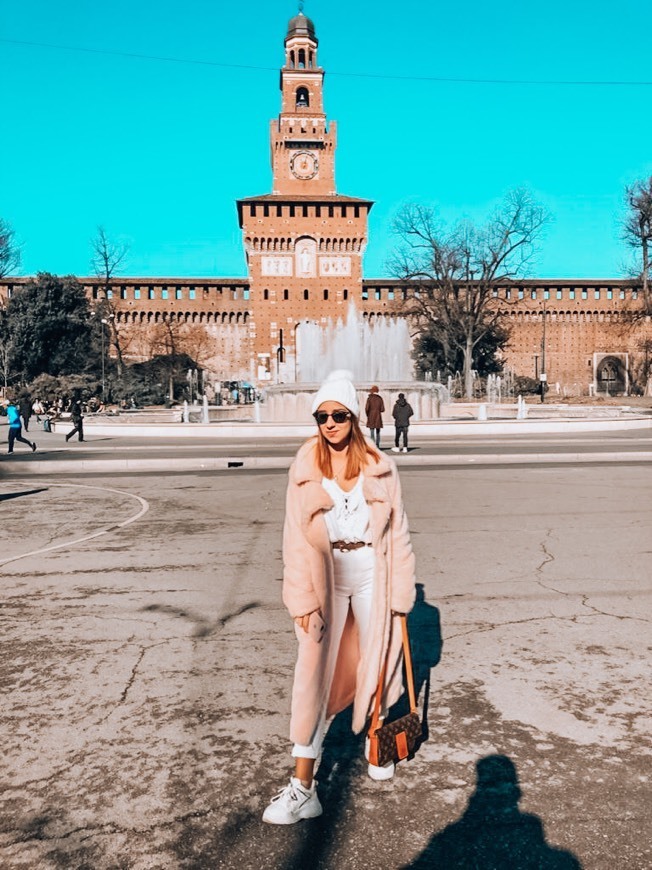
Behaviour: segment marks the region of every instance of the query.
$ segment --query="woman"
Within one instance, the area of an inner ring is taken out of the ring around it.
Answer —
[[[365,405],[365,412],[367,416],[367,426],[370,431],[371,440],[380,448],[380,431],[383,427],[382,414],[385,410],[383,399],[379,394],[379,390],[378,386],[374,385],[370,387],[370,392]]]
[[[395,464],[363,437],[358,420],[359,403],[348,372],[333,372],[316,393],[312,408],[319,432],[300,447],[289,474],[283,542],[283,600],[295,622],[298,650],[291,706],[290,738],[294,744],[295,771],[290,783],[273,798],[262,818],[272,824],[288,824],[322,814],[313,773],[321,748],[328,718],[353,703],[353,731],[361,732],[372,710],[381,667],[387,656],[388,665],[382,703],[385,710],[398,699],[402,690],[400,629],[392,630],[395,615],[411,610],[415,595],[414,559]],[[394,773],[394,764],[381,768],[369,765],[369,775],[374,779],[390,779]]]

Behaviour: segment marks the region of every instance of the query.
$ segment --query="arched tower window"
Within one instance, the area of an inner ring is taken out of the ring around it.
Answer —
[[[307,87],[298,87],[296,94],[296,107],[298,108],[309,107],[309,93]]]
[[[306,56],[305,49],[301,48],[298,52],[298,67],[302,69],[306,67]]]
[[[290,50],[290,67],[293,68],[295,67],[295,55],[294,50]]]

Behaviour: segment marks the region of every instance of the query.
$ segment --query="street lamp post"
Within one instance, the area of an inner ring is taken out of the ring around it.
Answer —
[[[105,401],[105,326],[110,323],[114,316],[113,314],[109,314],[106,318],[101,318],[101,369],[102,391],[102,401]]]
[[[541,352],[541,371],[540,375],[541,391],[541,402],[545,403],[545,395],[547,383],[546,361],[545,357],[546,343],[546,311],[545,300],[543,306],[543,322],[542,329]]]
[[[101,371],[102,393],[102,400],[104,403],[105,397],[105,326],[109,321],[103,317],[101,320]]]

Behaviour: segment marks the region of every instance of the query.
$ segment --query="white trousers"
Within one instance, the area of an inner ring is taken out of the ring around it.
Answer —
[[[359,632],[360,651],[364,650],[368,639],[372,608],[375,556],[373,548],[368,546],[346,552],[333,551],[334,563],[334,598],[331,618],[332,624],[328,627],[330,647],[326,665],[329,691],[332,683],[341,639],[350,606]],[[324,706],[312,742],[307,746],[295,744],[292,753],[293,757],[317,759],[320,755],[326,728],[326,710]]]

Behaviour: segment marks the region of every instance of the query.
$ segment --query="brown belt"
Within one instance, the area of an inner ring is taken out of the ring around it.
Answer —
[[[332,543],[332,548],[340,551],[341,552],[346,552],[359,549],[366,546],[371,546],[373,544],[362,541],[349,542],[343,541],[336,541]]]

